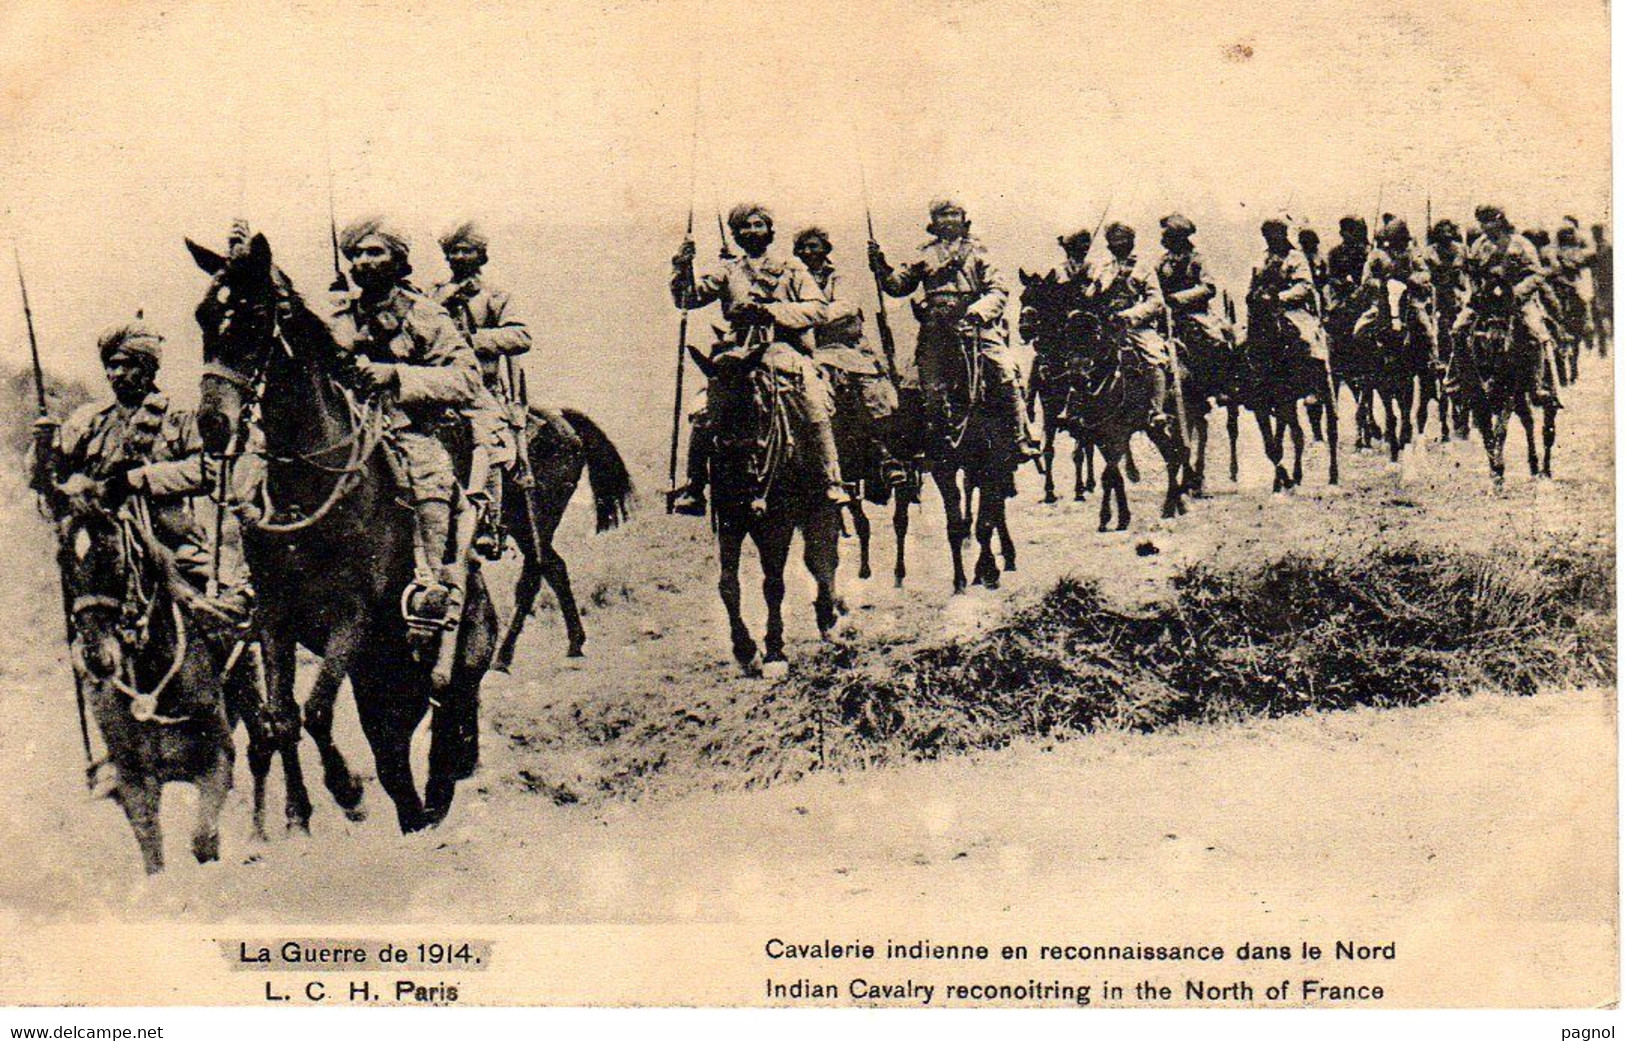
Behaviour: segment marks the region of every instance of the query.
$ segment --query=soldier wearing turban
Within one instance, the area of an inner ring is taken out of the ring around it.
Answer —
[[[1213,397],[1225,398],[1234,392],[1235,368],[1233,354],[1233,333],[1223,315],[1216,313],[1212,306],[1217,293],[1214,283],[1192,241],[1197,229],[1189,219],[1173,212],[1161,219],[1163,254],[1156,267],[1157,282],[1169,314],[1170,331],[1178,344],[1179,360],[1190,373],[1200,398]]]
[[[719,270],[697,276],[694,269],[695,246],[686,238],[673,260],[671,295],[677,307],[691,311],[718,302],[729,328],[715,353],[766,343],[761,363],[786,377],[780,384],[781,396],[804,444],[808,445],[824,481],[824,496],[835,505],[847,502],[833,433],[834,397],[827,378],[814,358],[818,328],[831,322],[831,309],[822,287],[799,259],[768,252],[775,235],[772,214],[761,204],[743,202],[729,210],[727,226],[742,255],[725,254]],[[708,461],[713,438],[706,412],[695,416],[688,460],[688,484],[673,492],[672,509],[687,515],[704,515]]]
[[[504,377],[504,364],[511,374],[513,363],[503,361],[529,353],[532,335],[505,290],[490,283],[482,271],[488,260],[489,239],[474,222],[464,222],[440,236],[439,242],[452,276],[434,287],[431,295],[442,304],[472,345],[480,365],[483,389],[478,405],[467,410],[476,441],[485,447],[483,472],[471,473],[469,485],[481,511],[481,523],[474,543],[476,550],[493,559],[500,557],[505,538],[501,525],[504,472],[514,464],[527,420],[515,390]]]
[[[1470,245],[1465,262],[1468,291],[1467,305],[1458,312],[1453,331],[1460,333],[1468,331],[1477,315],[1514,313],[1532,343],[1539,345],[1539,352],[1532,352],[1530,379],[1534,389],[1530,397],[1536,405],[1559,405],[1553,384],[1553,344],[1546,311],[1542,305],[1542,264],[1536,248],[1527,238],[1516,233],[1501,207],[1483,204],[1474,213],[1482,234]]]
[[[193,413],[172,404],[156,383],[165,338],[150,325],[139,318],[107,328],[97,339],[97,349],[112,392],[112,401],[89,403],[74,411],[60,427],[45,418],[36,423],[32,486],[50,496],[76,502],[119,502],[132,493],[143,493],[150,498],[155,534],[174,554],[181,573],[201,591],[211,573],[208,540],[188,506],[193,497],[210,493],[212,484]]]
[[[928,418],[948,415],[947,397],[963,343],[970,342],[987,368],[989,400],[1008,429],[1017,459],[1036,456],[1041,449],[1030,431],[1021,376],[1008,345],[1005,312],[1010,290],[1001,271],[993,264],[982,242],[970,234],[970,223],[963,205],[951,199],[938,199],[930,205],[927,229],[933,238],[921,245],[910,259],[893,268],[876,242],[870,242],[870,265],[888,295],[904,298],[920,293],[912,305],[920,326],[914,361]],[[946,431],[938,429],[938,452]]]
[[[356,291],[341,298],[330,323],[335,341],[354,358],[355,381],[360,392],[376,398],[387,412],[391,449],[404,471],[416,518],[417,585],[423,596],[408,598],[420,606],[413,613],[425,620],[450,620],[460,605],[464,570],[462,560],[447,562],[451,512],[456,489],[452,459],[437,434],[456,413],[477,405],[482,388],[475,351],[444,307],[409,283],[409,243],[405,235],[377,218],[351,224],[342,234],[341,245]],[[477,444],[476,455],[486,450]]]

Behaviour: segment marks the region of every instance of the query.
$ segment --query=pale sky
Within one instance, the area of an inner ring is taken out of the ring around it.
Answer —
[[[204,285],[180,244],[182,234],[219,244],[232,217],[245,217],[270,235],[283,266],[312,291],[325,278],[328,144],[340,219],[376,211],[396,215],[421,238],[467,215],[501,227],[514,280],[535,289],[533,311],[559,310],[562,339],[641,336],[623,324],[597,330],[591,318],[625,295],[658,344],[670,336],[659,296],[690,199],[690,144],[699,74],[698,218],[702,251],[715,251],[714,209],[748,196],[776,206],[783,219],[837,224],[856,263],[861,229],[860,156],[882,238],[895,253],[917,243],[929,198],[955,194],[1008,263],[1054,263],[1054,233],[1094,221],[1109,198],[1114,216],[1142,223],[1145,249],[1154,248],[1156,216],[1177,208],[1212,229],[1285,207],[1316,220],[1329,244],[1338,214],[1388,208],[1420,220],[1428,197],[1437,215],[1465,216],[1480,198],[1504,202],[1517,222],[1605,216],[1609,182],[1608,13],[1598,0],[1266,3],[1022,2],[583,4],[459,3],[73,3],[9,3],[0,14],[4,232],[21,247],[51,368],[93,373],[95,331],[141,306],[170,329],[177,353],[197,353],[190,311]],[[0,282],[0,361],[21,361],[22,327],[10,270]],[[593,307],[561,302],[566,294],[590,295]],[[432,247],[420,267],[438,271]]]

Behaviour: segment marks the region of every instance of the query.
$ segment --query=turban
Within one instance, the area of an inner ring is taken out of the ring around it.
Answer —
[[[1492,205],[1481,205],[1475,211],[1475,218],[1482,228],[1493,224],[1508,224],[1503,208]]]
[[[1379,235],[1386,241],[1392,242],[1401,240],[1409,242],[1410,234],[1406,221],[1397,217],[1391,217],[1383,226]]]
[[[741,203],[730,210],[727,219],[727,223],[730,231],[737,233],[752,216],[760,216],[771,229],[773,225],[773,218],[771,212],[765,207],[756,203]]]
[[[1339,222],[1339,230],[1345,238],[1363,238],[1367,231],[1367,225],[1362,217],[1350,215],[1342,218]]]
[[[1194,223],[1184,216],[1178,213],[1171,213],[1161,219],[1160,224],[1164,231],[1178,236],[1187,238],[1195,234],[1196,230]]]
[[[815,240],[822,241],[827,248],[833,248],[828,234],[823,228],[816,226],[810,226],[797,233],[794,240],[794,246],[799,249],[804,242]]]
[[[483,253],[488,249],[489,239],[475,222],[469,221],[456,226],[439,237],[439,245],[444,252],[460,244],[473,248]]]
[[[1291,220],[1289,216],[1285,214],[1281,214],[1266,218],[1261,224],[1261,231],[1266,231],[1273,226],[1283,233],[1289,232],[1291,225]]]
[[[1430,241],[1437,243],[1445,241],[1458,241],[1460,237],[1460,230],[1452,220],[1445,218],[1435,223],[1430,233]]]
[[[1133,228],[1121,222],[1112,222],[1104,229],[1104,236],[1108,242],[1115,240],[1131,239],[1136,236]]]
[[[929,210],[929,216],[934,221],[948,212],[957,212],[963,216],[966,212],[964,206],[951,198],[939,198],[931,203]]]
[[[161,358],[163,337],[138,317],[133,321],[113,326],[104,331],[98,339],[98,349],[101,360],[105,364],[116,354],[145,356],[157,363]]]
[[[1087,252],[1092,240],[1092,232],[1087,229],[1080,229],[1069,234],[1059,236],[1057,240],[1060,246],[1069,253],[1081,251]]]
[[[365,238],[378,237],[395,258],[404,262],[409,258],[410,240],[404,233],[388,224],[381,218],[374,217],[357,221],[346,227],[340,237],[342,251],[348,256]]]

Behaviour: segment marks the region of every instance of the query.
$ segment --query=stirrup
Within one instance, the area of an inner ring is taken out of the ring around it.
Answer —
[[[402,592],[401,609],[410,639],[415,645],[426,645],[443,633],[455,631],[459,627],[463,602],[463,592],[452,585],[439,580],[426,582],[415,577]]]

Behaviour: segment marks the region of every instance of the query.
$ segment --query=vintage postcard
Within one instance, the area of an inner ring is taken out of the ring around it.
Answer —
[[[919,3],[49,3],[15,0],[2,15],[0,381],[0,1003],[29,1006],[648,1006],[1387,1009],[1612,1007],[1619,978],[1610,7],[1598,0],[1268,3],[935,0]]]

